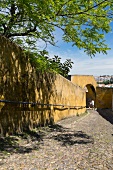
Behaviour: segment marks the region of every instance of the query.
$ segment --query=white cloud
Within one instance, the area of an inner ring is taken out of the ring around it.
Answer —
[[[53,57],[55,55],[57,55],[62,58],[62,62],[64,62],[66,59],[71,58],[71,59],[74,63],[73,67],[69,74],[75,74],[92,75],[102,75],[104,74],[109,75],[113,75],[113,50],[111,50],[108,54],[108,55],[99,54],[92,58],[86,55],[83,51],[84,50],[69,50],[71,49],[61,50],[60,48],[56,48],[56,50],[55,51],[50,50],[50,56]]]
[[[113,49],[109,50],[107,55],[99,54],[98,54],[94,57],[92,59],[84,53],[84,50],[80,50],[76,47],[73,47],[72,49],[71,44],[73,43],[68,43],[68,44],[63,42],[62,37],[62,31],[61,31],[58,29],[56,29],[55,34],[56,43],[57,41],[59,42],[55,45],[58,47],[53,47],[49,45],[47,49],[49,52],[50,57],[54,57],[54,55],[57,55],[63,59],[60,61],[64,62],[67,59],[71,59],[74,63],[72,70],[71,69],[70,74],[75,74],[92,75],[102,75],[104,74],[109,75],[113,75]],[[111,32],[109,35],[106,35],[106,42],[112,49],[113,40]],[[38,45],[42,45],[43,47],[43,43],[39,42]]]
[[[107,55],[105,59],[105,57],[99,57],[101,58],[94,57],[96,58],[91,59],[87,57],[87,58],[82,60],[81,58],[76,60],[75,58],[74,62],[75,63],[73,67],[73,68],[70,73],[71,74],[81,74],[96,75],[102,75],[104,74],[109,75],[113,75],[113,58],[112,58],[108,56]]]

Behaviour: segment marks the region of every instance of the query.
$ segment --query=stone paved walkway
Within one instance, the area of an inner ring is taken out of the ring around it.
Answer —
[[[45,130],[40,130],[40,135],[32,137],[32,139],[28,137],[12,137],[12,139],[8,138],[4,141],[3,149],[1,149],[0,162],[0,170],[59,170],[113,170],[113,124],[110,123],[98,114],[98,112],[90,110],[88,114],[78,120],[74,117],[62,120],[58,124],[53,127],[49,128]],[[37,141],[36,139],[37,136]]]

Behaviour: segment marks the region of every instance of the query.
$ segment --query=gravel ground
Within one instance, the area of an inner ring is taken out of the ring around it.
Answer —
[[[36,130],[15,136],[4,138],[0,138],[0,170],[113,170],[113,124],[108,121],[101,116],[97,111],[89,110],[87,115],[82,116],[78,118],[76,116],[62,120],[55,125],[50,127],[36,129]]]

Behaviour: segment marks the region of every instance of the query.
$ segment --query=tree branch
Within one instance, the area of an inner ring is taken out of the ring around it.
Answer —
[[[56,16],[60,14],[60,12],[64,5],[65,5],[69,2],[73,0],[68,0],[70,1],[65,2],[60,8],[56,14]]]
[[[14,2],[14,0],[11,5],[11,7],[9,11],[10,11],[11,17],[7,26],[8,27],[4,27],[5,29],[4,28],[4,33],[3,34],[7,37],[8,37],[9,31],[11,28],[14,21],[15,15],[14,17],[16,8]]]
[[[113,18],[112,16],[113,14],[108,13],[107,15],[98,15],[96,14],[92,15],[84,12],[83,14],[90,16],[102,18],[108,17],[109,18]]]
[[[86,10],[76,13],[72,13],[64,14],[58,14],[60,15],[56,14],[56,16],[62,16],[60,17],[67,16],[71,16],[75,15],[86,14],[86,12],[90,11],[90,10],[95,8],[99,6],[105,2],[109,1],[107,0],[105,0],[91,7]]]
[[[8,35],[7,37],[9,38],[13,36],[23,36],[32,35],[30,33],[37,31],[36,30],[36,26],[33,27],[35,28],[32,28],[26,31],[27,32],[17,33],[13,33]]]

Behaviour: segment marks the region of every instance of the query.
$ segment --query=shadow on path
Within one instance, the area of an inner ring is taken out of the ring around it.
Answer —
[[[1,137],[0,140],[0,152],[5,155],[11,154],[14,153],[18,153],[22,154],[25,153],[29,153],[33,151],[31,150],[39,149],[39,145],[40,141],[42,141],[43,134],[38,134],[37,132],[31,131],[26,131],[26,132],[19,134],[13,135],[15,136]],[[35,141],[38,142],[34,145],[31,144]]]
[[[31,130],[24,131],[24,132],[20,134],[16,134],[12,136],[4,137],[0,137],[0,156],[6,156],[15,153],[21,154],[28,153],[32,152],[32,150],[36,150],[40,149],[40,145],[44,144],[43,143],[43,139],[47,137],[45,136],[50,133],[59,132],[64,132],[68,130],[67,128],[63,128],[63,126],[56,124],[45,127],[39,127],[34,130],[30,131]]]
[[[68,128],[64,128],[63,126],[56,124],[52,125],[49,125],[49,131],[54,132],[54,131],[59,132],[64,132],[68,130]]]
[[[101,116],[112,124],[113,124],[113,111],[110,109],[97,109],[97,111]]]
[[[66,133],[68,132],[60,134],[59,134],[52,137],[53,139],[58,141],[61,142],[62,147],[63,146],[69,145],[82,144],[94,143],[94,139],[90,136],[81,131],[76,131],[78,132],[70,132]]]
[[[19,146],[18,142],[19,142],[18,138],[14,137],[7,137],[3,138],[0,138],[0,152],[5,155],[8,155],[12,153],[23,153],[21,154],[26,153],[27,153],[31,152],[32,148],[29,147]]]

